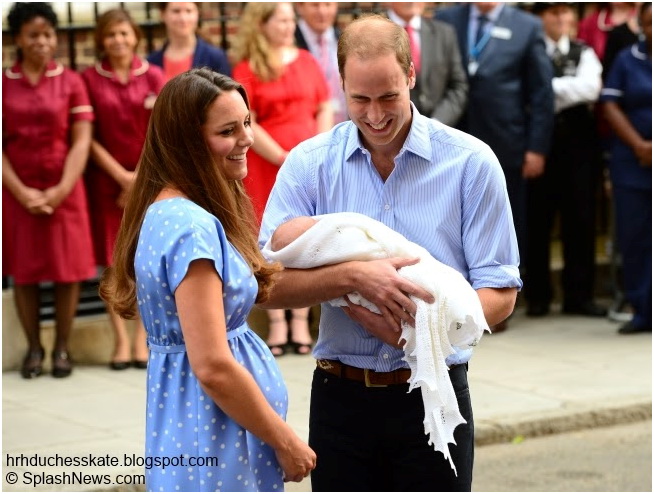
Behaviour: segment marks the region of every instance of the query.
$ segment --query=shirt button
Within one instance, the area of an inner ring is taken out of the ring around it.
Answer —
[[[389,355],[388,354],[384,354],[383,357],[384,359],[388,359],[389,357]]]
[[[384,205],[384,209],[387,211],[390,210],[391,206],[389,204],[385,204],[387,205]]]

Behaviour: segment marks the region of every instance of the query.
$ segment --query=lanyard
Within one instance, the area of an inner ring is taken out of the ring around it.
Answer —
[[[470,44],[471,48],[469,53],[471,60],[476,60],[479,56],[491,37],[491,27],[490,27],[476,45],[473,47],[471,42]]]

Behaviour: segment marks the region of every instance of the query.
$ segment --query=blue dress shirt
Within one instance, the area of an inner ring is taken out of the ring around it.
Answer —
[[[359,212],[378,220],[426,249],[437,259],[461,272],[475,289],[483,287],[501,288],[522,286],[518,271],[519,256],[504,176],[496,157],[488,146],[478,139],[419,114],[412,104],[413,116],[410,132],[403,147],[395,159],[395,168],[384,183],[360,139],[357,127],[350,121],[339,124],[330,131],[305,141],[292,150],[280,170],[265,211],[259,240],[262,247],[278,225],[294,217],[341,212]],[[322,303],[319,337],[313,355],[319,359],[335,359],[352,366],[384,372],[407,366],[402,360],[403,352],[375,338],[338,308]],[[447,359],[447,365],[466,363],[472,355],[471,349],[461,349]]]

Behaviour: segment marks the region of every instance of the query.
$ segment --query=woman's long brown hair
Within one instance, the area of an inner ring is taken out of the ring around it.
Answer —
[[[165,186],[176,189],[189,199],[218,218],[222,224],[228,239],[249,264],[259,284],[258,302],[265,300],[272,286],[272,277],[281,268],[265,261],[258,248],[256,220],[251,202],[244,189],[241,181],[227,180],[220,165],[214,161],[203,136],[202,128],[205,122],[209,106],[225,91],[238,91],[250,108],[244,88],[230,78],[207,69],[193,69],[170,80],[161,91],[153,108],[136,178],[126,205],[115,247],[113,266],[106,270],[100,285],[100,296],[121,317],[133,319],[136,315],[136,290],[134,260],[141,226],[147,209]]]

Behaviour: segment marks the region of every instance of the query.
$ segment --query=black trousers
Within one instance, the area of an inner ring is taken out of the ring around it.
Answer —
[[[598,180],[597,144],[592,135],[582,136],[580,130],[557,126],[550,154],[547,161],[544,176],[528,181],[527,240],[525,294],[529,303],[548,304],[555,294],[551,284],[550,265],[550,239],[556,213],[560,212],[560,230],[563,247],[562,297],[565,304],[580,305],[591,301],[593,297],[595,266],[595,197]],[[594,124],[591,120],[580,127],[588,128]]]
[[[317,454],[317,465],[311,476],[313,492],[336,491],[376,492],[393,491],[407,492],[426,491],[471,491],[474,450],[474,429],[466,366],[461,364],[450,369],[450,376],[462,416],[468,422],[457,427],[454,434],[456,445],[448,445],[458,474],[458,478],[441,452],[434,451],[433,447],[427,444],[428,437],[424,431],[424,409],[420,389],[407,393],[408,385],[398,385],[381,388],[367,388],[364,383],[339,378],[317,368],[314,373],[311,397],[309,444]]]

